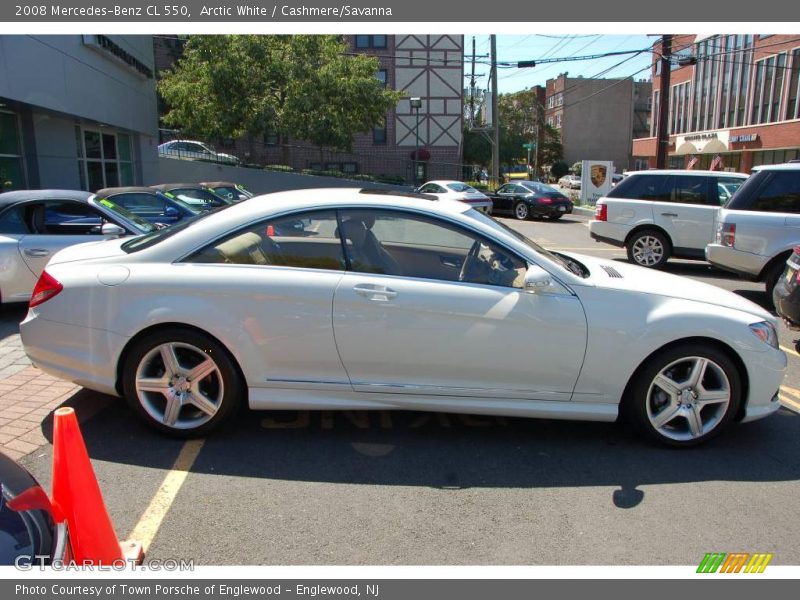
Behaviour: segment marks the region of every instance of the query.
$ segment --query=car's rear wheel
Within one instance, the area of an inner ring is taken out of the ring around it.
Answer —
[[[663,444],[675,447],[686,447],[698,445],[718,435],[731,425],[738,411],[741,401],[742,388],[740,376],[734,363],[726,353],[712,346],[701,344],[685,344],[656,355],[640,370],[630,388],[623,407],[633,424],[648,437]]]
[[[787,256],[782,260],[778,260],[775,264],[771,266],[765,277],[765,290],[769,301],[773,303],[773,291],[779,279],[784,272],[786,267],[786,259],[789,257]]]
[[[627,241],[626,248],[629,261],[641,266],[649,268],[662,268],[668,259],[670,254],[670,244],[663,234],[654,230],[644,230],[636,233]]]
[[[530,218],[530,213],[528,205],[523,201],[518,201],[514,207],[514,216],[519,220],[526,220]]]
[[[209,336],[196,331],[173,328],[155,332],[140,339],[129,352],[123,371],[123,392],[128,403],[148,424],[163,432],[178,437],[192,437],[204,435],[220,427],[234,415],[241,402],[241,382],[235,365],[225,349]]]

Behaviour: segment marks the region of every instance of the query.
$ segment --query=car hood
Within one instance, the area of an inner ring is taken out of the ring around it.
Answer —
[[[134,238],[130,237],[91,242],[74,245],[63,249],[56,253],[51,259],[48,264],[58,264],[83,260],[103,258],[126,255],[125,251],[121,249],[121,245]]]
[[[563,253],[583,263],[590,270],[590,277],[586,282],[600,288],[619,290],[700,302],[741,311],[752,315],[758,319],[775,323],[776,319],[761,307],[737,294],[687,277],[678,276],[617,261],[600,259],[593,257],[571,253]]]

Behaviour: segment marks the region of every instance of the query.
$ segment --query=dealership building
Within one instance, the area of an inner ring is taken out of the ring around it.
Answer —
[[[669,97],[668,125],[669,139],[667,167],[707,169],[713,166],[718,169],[748,173],[755,166],[781,163],[800,158],[800,35],[719,35],[709,36],[679,35],[673,37]],[[633,152],[636,168],[643,169],[656,167],[656,127],[660,101],[663,95],[660,84],[660,44],[656,44],[653,62],[653,98],[650,136],[633,140]]]

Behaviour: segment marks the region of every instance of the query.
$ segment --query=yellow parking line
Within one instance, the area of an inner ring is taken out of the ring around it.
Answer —
[[[789,348],[782,345],[781,344],[780,349],[787,353],[795,356],[796,357],[800,357],[800,354],[794,350]]]
[[[171,469],[167,474],[158,490],[131,533],[129,539],[139,541],[146,553],[183,484],[200,451],[206,440],[188,440],[183,446]]]

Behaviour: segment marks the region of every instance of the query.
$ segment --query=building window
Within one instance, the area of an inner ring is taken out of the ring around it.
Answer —
[[[349,174],[354,174],[358,173],[358,164],[354,162],[343,162],[341,166],[342,172]]]
[[[355,46],[360,49],[375,48],[381,49],[387,47],[387,35],[356,35],[356,39]]]
[[[690,89],[691,83],[687,82],[680,84],[671,87],[670,92],[669,119],[669,130],[670,134],[686,133],[689,121],[688,114],[690,103]]]
[[[0,192],[26,188],[17,114],[5,111],[0,111]]]
[[[385,119],[379,124],[373,127],[373,142],[376,144],[387,144],[387,136],[386,123]]]
[[[555,115],[555,127],[560,129],[562,126],[562,113],[559,113]]]
[[[787,119],[793,119],[800,118],[800,48],[793,50],[791,72],[789,86],[788,112]]]
[[[751,116],[751,123],[754,124],[775,122],[781,119],[781,103],[784,87],[784,73],[786,69],[786,53],[782,53],[756,61],[756,77],[753,91],[754,95],[753,108]]]
[[[94,191],[107,187],[115,187],[132,185],[134,180],[131,147],[131,135],[123,133],[117,133],[87,129],[76,125],[76,140],[81,187],[90,191]]]
[[[381,83],[384,88],[386,88],[388,83],[388,71],[385,69],[381,69],[376,72],[376,77]]]
[[[651,137],[654,137],[658,135],[657,126],[659,119],[658,117],[660,108],[659,97],[659,90],[655,90],[653,93],[653,97],[652,101],[653,111],[654,118],[652,119],[651,128]]]
[[[264,144],[268,146],[273,146],[278,145],[279,141],[279,136],[274,133],[268,133],[264,135]]]

